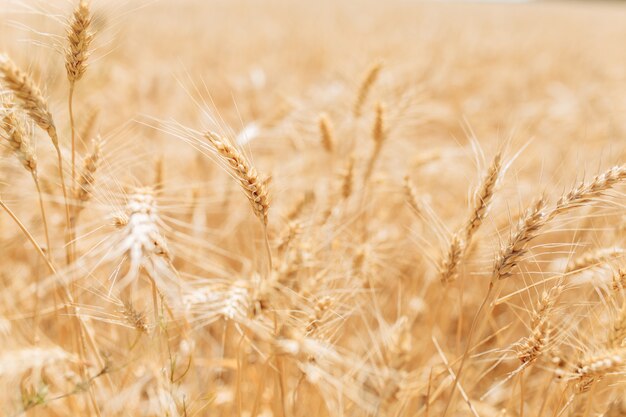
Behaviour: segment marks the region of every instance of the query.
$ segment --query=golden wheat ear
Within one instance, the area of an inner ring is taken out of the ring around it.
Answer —
[[[90,154],[85,157],[83,161],[83,165],[76,186],[74,198],[76,199],[72,220],[73,225],[75,225],[78,216],[90,199],[91,199],[97,171],[101,154],[101,138],[99,137],[93,141],[93,148]]]
[[[18,103],[26,113],[33,121],[37,125],[48,134],[54,145],[58,149],[58,137],[55,124],[46,99],[30,76],[18,68],[14,62],[5,54],[0,54],[0,76],[4,84],[14,95]]]
[[[243,155],[232,145],[227,140],[212,132],[209,132],[204,135],[222,160],[224,160],[232,171],[243,190],[251,205],[253,211],[265,227],[267,225],[269,206],[269,197],[267,187],[264,181],[259,178],[257,172]]]
[[[81,0],[79,4],[74,11],[69,23],[67,34],[68,45],[66,49],[65,64],[68,79],[72,84],[81,79],[85,72],[87,67],[87,61],[90,54],[89,48],[93,38],[93,34],[90,29],[92,21],[90,10],[87,1]]]
[[[366,72],[359,87],[357,95],[353,108],[353,113],[355,117],[360,117],[362,113],[362,109],[368,97],[373,86],[379,77],[380,72],[382,68],[382,63],[379,62],[372,65]]]
[[[324,113],[320,115],[318,123],[321,137],[321,142],[323,147],[328,153],[332,153],[334,149],[335,145],[335,141],[332,124],[327,114]]]

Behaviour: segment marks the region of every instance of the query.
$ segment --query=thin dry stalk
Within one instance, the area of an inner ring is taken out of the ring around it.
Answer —
[[[153,186],[155,194],[159,194],[163,191],[164,181],[164,160],[162,155],[155,160],[155,168]]]
[[[99,112],[98,108],[93,107],[89,112],[87,116],[82,124],[80,131],[79,138],[83,140],[83,141],[87,140],[92,137],[93,132],[96,126],[97,120],[98,120]]]

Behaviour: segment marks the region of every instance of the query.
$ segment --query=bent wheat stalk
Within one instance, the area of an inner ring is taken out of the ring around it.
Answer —
[[[272,260],[267,229],[269,205],[269,197],[266,183],[259,178],[256,170],[240,152],[224,138],[212,132],[208,132],[204,135],[218,155],[228,166],[239,183],[250,203],[255,216],[260,220],[264,231],[265,243],[268,259],[269,270],[272,271]]]

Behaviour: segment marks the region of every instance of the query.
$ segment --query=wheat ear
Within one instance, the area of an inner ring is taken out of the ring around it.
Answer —
[[[622,291],[626,289],[626,269],[622,268],[619,268],[618,271],[613,274],[612,283],[612,289],[617,292],[618,291]]]
[[[87,67],[87,61],[90,52],[89,47],[93,39],[93,35],[90,31],[91,21],[91,14],[87,2],[83,0],[81,0],[74,11],[69,23],[69,27],[67,31],[67,44],[65,60],[66,71],[70,86],[69,90],[68,103],[71,133],[71,162],[72,182],[76,180],[75,171],[75,129],[73,109],[73,99],[75,83],[81,79],[85,72]]]
[[[496,261],[492,280],[500,280],[508,277],[512,275],[512,270],[527,252],[527,244],[538,235],[540,230],[547,221],[545,212],[546,202],[544,197],[541,197],[528,209],[518,223],[517,229],[511,237],[507,245],[501,249]]]
[[[354,185],[354,157],[350,156],[347,161],[345,169],[343,173],[342,178],[341,190],[343,199],[348,199],[351,195],[353,191]]]
[[[264,230],[266,250],[267,250],[269,268],[272,269],[272,261],[267,230],[269,203],[269,196],[266,183],[259,178],[256,170],[240,152],[224,138],[212,132],[207,132],[204,136],[208,141],[221,159],[225,161],[242,188],[251,205],[253,211],[256,216],[261,222]]]
[[[46,241],[48,258],[51,259],[51,247],[46,213],[38,177],[36,155],[30,143],[30,139],[26,133],[24,127],[18,117],[16,117],[12,103],[5,103],[5,110],[2,117],[2,127],[6,134],[6,138],[12,150],[27,171],[31,174],[38,193],[38,197]]]
[[[464,251],[464,243],[462,237],[455,233],[450,244],[448,252],[441,264],[439,273],[440,275],[440,281],[445,285],[454,281],[458,274],[458,267],[460,263],[460,260]]]
[[[58,163],[58,170],[64,198],[66,221],[69,230],[70,224],[70,215],[66,188],[63,171],[63,160],[58,141],[58,137],[55,125],[49,109],[47,101],[28,74],[20,70],[7,55],[2,54],[0,57],[0,73],[5,84],[14,95],[17,101],[22,108],[33,121],[37,125],[48,134],[56,150]],[[71,251],[68,244],[68,262],[71,261]],[[69,240],[69,234],[66,239]]]
[[[569,263],[566,269],[566,273],[577,272],[600,264],[622,256],[626,253],[622,248],[614,247],[616,248],[603,248],[588,252]]]
[[[590,202],[599,197],[605,192],[626,179],[626,165],[613,167],[601,174],[596,176],[590,183],[582,183],[560,198],[552,209],[546,209],[545,201],[542,197],[529,209],[521,220],[517,231],[512,236],[508,244],[502,248],[497,258],[494,268],[493,280],[503,279],[512,275],[512,270],[527,251],[527,244],[538,235],[541,228],[558,216],[582,205]]]
[[[601,379],[608,374],[622,370],[626,364],[626,347],[612,348],[602,350],[596,353],[587,355],[580,360],[574,367],[573,372],[576,377],[576,388],[578,392],[584,392],[588,391],[592,384],[596,381]]]
[[[335,143],[332,124],[327,114],[323,113],[319,118],[319,128],[321,136],[321,143],[324,148],[328,153],[332,153],[334,149]]]
[[[549,323],[550,316],[563,290],[563,276],[561,276],[556,285],[552,287],[549,291],[544,291],[531,316],[530,328],[531,332],[530,336],[524,338],[518,343],[517,350],[518,357],[522,363],[529,364],[539,357],[543,352],[546,345],[552,329]]]
[[[374,143],[374,147],[368,162],[364,176],[364,182],[367,182],[371,175],[378,159],[383,145],[387,137],[385,123],[385,106],[381,103],[377,103],[375,109],[375,115],[374,124],[372,130],[372,138]]]
[[[74,197],[76,201],[72,219],[72,226],[74,227],[80,213],[83,209],[86,203],[91,199],[93,187],[95,180],[95,175],[97,171],[101,152],[101,138],[99,137],[93,141],[93,150],[89,155],[85,157],[76,188]]]
[[[622,306],[617,314],[614,318],[612,327],[610,328],[607,343],[609,347],[614,348],[621,347],[625,346],[626,338],[626,302],[623,302]]]
[[[361,114],[362,108],[368,96],[373,85],[376,81],[382,68],[382,63],[376,63],[371,66],[367,71],[360,85],[358,90],[357,97],[354,104],[353,111],[355,117],[359,117]]]
[[[502,161],[501,154],[497,154],[494,158],[490,166],[487,171],[480,187],[474,198],[472,213],[465,226],[464,231],[464,239],[467,248],[473,236],[486,218],[499,180],[502,174]]]
[[[409,175],[405,175],[403,182],[403,188],[406,200],[409,205],[414,211],[418,215],[422,214],[422,206],[415,186],[411,180]]]
[[[248,161],[234,146],[229,143],[227,139],[222,138],[215,133],[210,132],[204,135],[217,153],[229,166],[243,190],[250,203],[254,213],[265,227],[268,221],[269,199],[267,189],[263,181],[259,179],[257,172]]]
[[[456,278],[459,264],[470,246],[473,236],[482,224],[488,213],[498,181],[502,174],[502,163],[501,154],[497,154],[487,171],[481,185],[475,194],[471,213],[462,230],[456,234],[452,241],[446,257],[442,262],[442,266],[440,274],[442,283],[448,283],[452,281]]]

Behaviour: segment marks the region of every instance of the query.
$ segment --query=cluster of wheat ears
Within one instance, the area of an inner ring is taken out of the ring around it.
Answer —
[[[397,1],[364,3],[249,1],[112,2],[2,3],[0,44],[0,171],[0,415],[5,416],[239,416],[243,417],[350,416],[626,416],[626,164],[626,68],[624,6],[575,4],[454,6]]]

